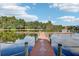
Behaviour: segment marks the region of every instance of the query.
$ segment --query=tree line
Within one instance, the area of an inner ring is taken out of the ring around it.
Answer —
[[[25,37],[25,34],[18,34],[14,33],[16,32],[16,29],[39,29],[43,29],[43,31],[50,32],[61,32],[64,27],[65,26],[60,25],[56,25],[54,24],[50,21],[49,21],[45,23],[37,21],[33,21],[29,22],[24,21],[24,19],[18,19],[14,16],[9,17],[7,16],[1,16],[0,19],[0,29],[15,29],[15,30],[6,31],[6,30],[2,32],[1,30],[0,33],[0,41],[6,42],[9,41],[13,41],[13,42],[20,38],[20,39]],[[69,30],[72,32],[79,32],[79,26],[66,26],[68,27],[68,31]],[[36,33],[36,30],[35,31]]]
[[[24,21],[24,19],[18,19],[14,16],[9,17],[7,16],[1,16],[0,19],[0,29],[42,29],[48,31],[60,31],[65,27],[61,25],[55,25],[51,23],[53,22],[49,21],[45,23],[37,21],[33,21],[29,22]],[[79,32],[79,26],[67,26],[70,31],[72,31]]]
[[[50,22],[52,21],[49,21],[45,23],[37,21],[33,21],[29,22],[24,21],[24,19],[18,19],[14,16],[10,17],[5,16],[1,16],[0,19],[0,29],[43,29],[47,31],[62,31],[60,30],[64,27],[61,25],[55,25]]]

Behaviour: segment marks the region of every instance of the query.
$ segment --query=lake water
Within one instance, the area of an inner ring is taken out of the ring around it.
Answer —
[[[58,43],[61,43],[62,45],[62,55],[65,56],[75,56],[79,55],[79,46],[78,48],[79,44],[79,33],[75,33],[73,34],[52,34],[50,38],[51,38],[51,45],[54,50],[55,54],[56,55],[57,55],[58,47]],[[35,44],[35,37],[31,36],[25,36],[25,38],[23,39],[19,39],[15,41],[17,42],[13,43],[9,42],[11,43],[0,43],[0,55],[3,56],[16,56],[14,55],[19,56],[24,56],[25,54],[25,47],[24,43],[27,42],[28,42],[28,51],[31,52],[33,47]]]

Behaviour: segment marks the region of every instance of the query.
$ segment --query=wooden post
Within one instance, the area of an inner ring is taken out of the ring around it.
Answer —
[[[36,43],[37,35],[37,34],[33,35],[35,36],[35,41]]]
[[[25,42],[25,56],[28,56],[28,42]]]
[[[51,45],[51,34],[49,34],[50,43]]]
[[[61,56],[62,54],[62,44],[58,44],[58,54],[56,55]]]

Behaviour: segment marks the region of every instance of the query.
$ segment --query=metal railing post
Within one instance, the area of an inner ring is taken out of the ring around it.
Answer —
[[[58,54],[56,55],[61,56],[62,54],[62,44],[58,44]]]
[[[25,42],[25,56],[28,56],[28,42]]]

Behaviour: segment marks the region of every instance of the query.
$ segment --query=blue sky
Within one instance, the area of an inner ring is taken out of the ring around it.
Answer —
[[[24,21],[38,21],[47,22],[49,19],[53,24],[66,25],[79,25],[79,4],[75,4],[63,3],[54,3],[50,4],[46,3],[36,3],[38,4],[32,3],[16,3],[10,4],[12,3],[4,4],[1,3],[0,6],[0,16],[16,16],[18,18],[22,18],[26,20]]]

